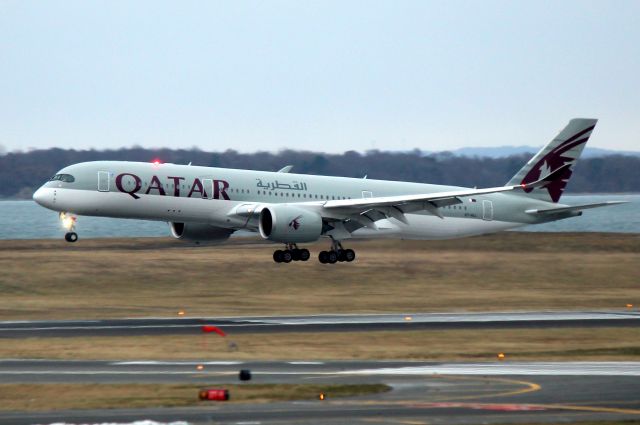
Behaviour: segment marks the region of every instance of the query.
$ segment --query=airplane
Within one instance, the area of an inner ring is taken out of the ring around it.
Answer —
[[[76,223],[78,215],[166,221],[174,238],[192,242],[221,243],[238,230],[257,232],[264,239],[285,245],[273,253],[273,260],[278,263],[310,260],[310,251],[297,245],[325,238],[330,239],[330,249],[319,253],[318,260],[324,264],[354,261],[356,255],[353,249],[343,247],[344,241],[354,238],[449,239],[490,233],[582,215],[582,210],[624,203],[615,201],[571,206],[558,203],[581,153],[596,125],[597,119],[572,119],[561,132],[520,169],[504,186],[479,189],[406,182],[296,174],[290,173],[291,165],[275,172],[218,168],[155,162],[100,161],[79,163],[63,168],[33,194],[33,199],[40,205],[58,212],[66,230],[65,239],[69,242],[77,242]]]

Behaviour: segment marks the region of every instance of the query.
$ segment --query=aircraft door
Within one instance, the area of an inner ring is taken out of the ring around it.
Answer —
[[[213,199],[214,192],[213,181],[212,179],[203,179],[203,186],[204,190],[202,196],[205,199]]]
[[[98,191],[104,192],[108,192],[109,190],[109,172],[105,171],[99,171],[98,174]]]
[[[371,191],[362,191],[362,198],[372,198],[373,196]]]
[[[493,220],[493,206],[492,201],[483,200],[482,202],[482,206],[483,220],[489,221]]]

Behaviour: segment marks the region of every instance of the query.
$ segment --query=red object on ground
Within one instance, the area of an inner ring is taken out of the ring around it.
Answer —
[[[229,399],[229,391],[225,389],[202,389],[199,393],[200,400],[226,401],[230,400]]]
[[[224,331],[217,327],[212,325],[203,325],[202,328],[202,332],[207,333],[215,332],[221,336],[225,337],[226,335]]]

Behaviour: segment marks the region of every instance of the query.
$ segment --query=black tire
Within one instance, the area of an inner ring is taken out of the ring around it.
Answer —
[[[243,381],[247,381],[251,380],[252,376],[251,371],[248,369],[243,369],[239,371],[239,380]]]
[[[348,249],[344,251],[345,255],[345,259],[347,262],[351,262],[355,260],[356,255],[354,250],[350,249]]]
[[[301,257],[300,249],[293,249],[292,251],[291,249],[292,260],[295,261],[300,261]]]
[[[329,251],[328,254],[328,263],[333,264],[337,262],[338,260],[338,256],[336,252],[334,251]]]
[[[326,251],[321,251],[319,254],[318,258],[320,263],[324,264],[328,263],[328,259],[329,253]]]
[[[276,263],[281,263],[283,260],[283,251],[279,250],[275,250],[273,254],[273,258]]]
[[[310,253],[308,249],[301,249],[300,252],[300,260],[303,261],[308,261],[310,257]]]
[[[77,233],[73,232],[67,232],[65,235],[65,240],[72,243],[77,241],[78,240],[78,236]]]
[[[288,263],[292,261],[292,254],[290,250],[284,250],[282,256],[282,260],[284,263]]]
[[[339,250],[337,253],[337,260],[340,262],[342,262],[346,261],[345,250]]]

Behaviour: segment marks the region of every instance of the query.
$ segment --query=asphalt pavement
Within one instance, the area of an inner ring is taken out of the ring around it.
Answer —
[[[236,383],[239,369],[251,369],[253,376],[252,383],[299,383],[332,384],[383,383],[393,388],[390,392],[360,397],[333,399],[329,393],[326,400],[248,404],[202,402],[196,408],[117,409],[88,411],[26,412],[0,412],[0,424],[19,425],[39,423],[127,423],[146,419],[160,422],[185,421],[194,424],[218,424],[344,423],[361,424],[382,423],[397,424],[559,422],[608,419],[617,420],[640,418],[640,362],[533,362],[445,363],[388,361],[308,362],[204,362],[138,361],[130,362],[29,360],[0,360],[0,378],[3,383],[40,383],[63,382],[86,383],[193,383],[195,400],[198,388]],[[196,368],[199,363],[204,366],[200,371]]]
[[[0,322],[0,338],[49,337],[107,336],[165,335],[178,334],[200,334],[203,325],[212,325],[236,334],[244,333],[305,332],[341,331],[413,330],[424,329],[482,329],[588,327],[631,327],[640,326],[640,311],[569,311],[523,312],[451,313],[364,314],[297,316],[211,317],[138,318],[93,320],[35,321],[8,321]]]

